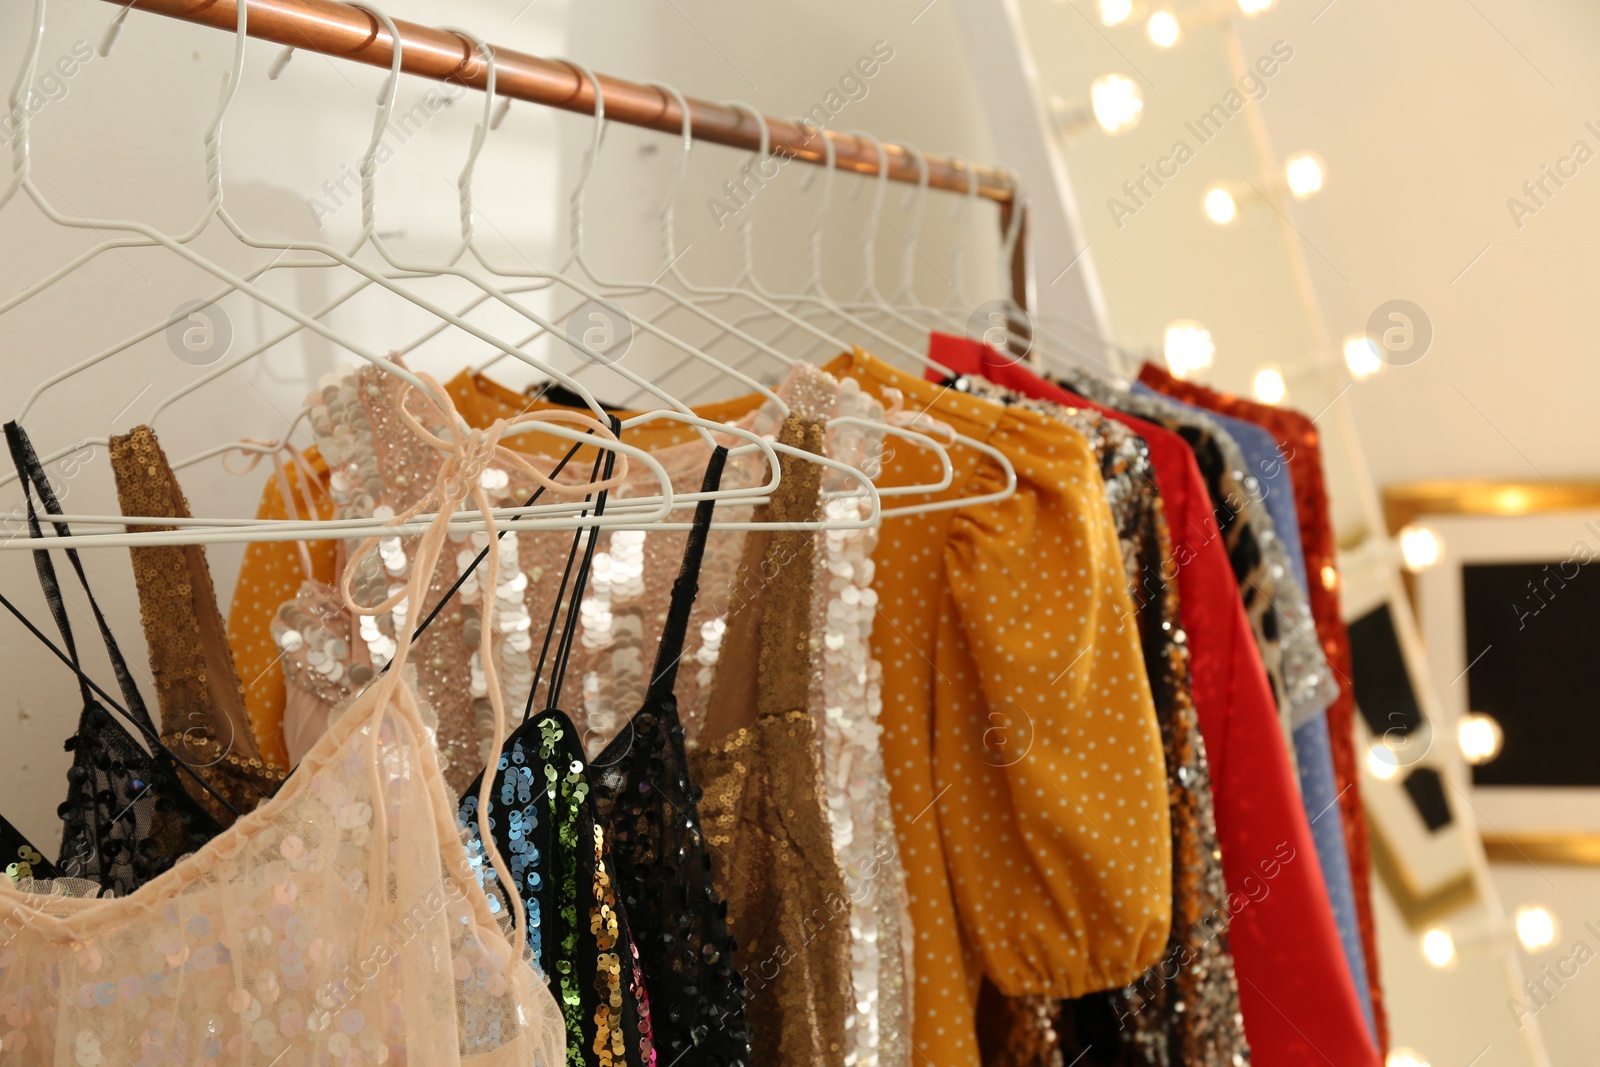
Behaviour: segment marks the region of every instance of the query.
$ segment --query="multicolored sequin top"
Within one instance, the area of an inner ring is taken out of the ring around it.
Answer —
[[[527,915],[528,948],[563,1013],[567,1029],[568,1067],[653,1067],[656,1061],[651,1033],[650,1009],[628,923],[613,886],[606,832],[594,809],[581,743],[568,717],[560,711],[546,711],[525,722],[508,738],[498,762],[486,821],[477,809],[481,778],[468,787],[458,813],[458,823],[465,832],[470,860],[497,913],[507,905],[499,895],[498,876],[485,855],[481,834],[485,822],[504,858]]]

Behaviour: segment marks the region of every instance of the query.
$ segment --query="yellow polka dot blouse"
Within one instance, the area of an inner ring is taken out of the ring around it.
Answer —
[[[871,640],[883,670],[882,740],[916,940],[913,1042],[919,1063],[963,1067],[979,1063],[973,1012],[983,975],[1003,993],[1073,997],[1131,982],[1162,955],[1170,927],[1171,857],[1163,752],[1109,505],[1088,440],[1059,422],[920,381],[859,351],[827,367],[836,377],[851,376],[893,408],[897,389],[908,412],[921,411],[998,450],[1016,467],[1017,490],[1004,501],[885,520],[875,557],[880,612]],[[971,448],[950,448],[957,473],[946,498],[992,492],[1005,485],[999,465]],[[883,487],[935,481],[938,471],[926,452],[898,443],[878,482]]]

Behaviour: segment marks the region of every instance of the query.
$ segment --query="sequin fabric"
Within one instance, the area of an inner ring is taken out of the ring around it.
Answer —
[[[846,1021],[853,1011],[850,901],[835,855],[820,775],[817,734],[810,706],[811,665],[810,628],[816,559],[814,533],[782,530],[753,534],[747,542],[740,584],[750,595],[730,624],[729,644],[738,648],[753,634],[758,648],[751,696],[751,671],[719,671],[702,746],[690,753],[691,766],[704,791],[701,807],[717,887],[728,902],[728,923],[739,943],[737,962],[749,989],[746,1005],[755,1063],[803,1063],[841,1067],[847,1062]],[[807,521],[817,513],[821,468],[786,456],[780,459],[781,480],[762,521]],[[814,453],[822,451],[822,421],[800,416],[808,403],[799,396],[778,440]],[[720,717],[719,709],[732,707],[731,717]]]
[[[12,933],[0,951],[0,1040],[6,1062],[146,1067],[172,1063],[225,1063],[251,1067],[320,1064],[560,1063],[561,1017],[532,970],[520,963],[474,884],[459,841],[449,833],[449,806],[428,739],[406,691],[379,700],[375,690],[328,733],[277,797],[241,818],[218,839],[124,900],[82,899],[41,880],[0,886],[0,920]]]
[[[25,835],[6,819],[0,815],[0,864],[4,864],[4,874],[14,882],[32,878],[49,879],[59,877],[59,873],[54,864],[47,860]]]
[[[509,738],[498,761],[487,818],[481,817],[477,803],[480,781],[471,783],[457,813],[475,871],[492,911],[503,909],[498,876],[484,855],[481,835],[485,824],[500,849],[528,918],[528,944],[533,960],[561,1007],[567,1035],[568,1067],[627,1064],[650,1067],[655,1061],[647,994],[635,971],[635,958],[626,914],[617,906],[605,827],[596,817],[582,747],[570,720],[560,711],[546,711],[523,724]]]
[[[1370,886],[1370,853],[1367,826],[1360,794],[1360,772],[1355,749],[1351,656],[1348,635],[1340,607],[1337,549],[1320,451],[1320,434],[1312,420],[1298,411],[1254,402],[1177,379],[1149,363],[1140,370],[1141,382],[1185,402],[1250,421],[1267,429],[1277,441],[1282,459],[1291,472],[1308,579],[1307,592],[1316,631],[1341,691],[1326,712],[1347,850],[1379,1048],[1387,1048],[1387,1027],[1380,981]]]
[[[744,1023],[745,982],[734,966],[736,945],[725,921],[726,906],[713,884],[710,857],[699,815],[699,791],[690,781],[683,728],[674,691],[714,506],[707,501],[698,503],[646,690],[637,713],[592,763],[595,803],[612,836],[615,884],[631,924],[644,935],[635,942],[642,974],[653,993],[651,1020],[655,1044],[665,1061],[732,1067],[751,1063],[749,1027]],[[699,489],[709,493],[718,489],[726,463],[726,450],[718,449]]]
[[[439,715],[438,745],[447,780],[459,792],[487,762],[491,714],[483,662],[492,657],[506,706],[526,705],[537,659],[530,620],[550,617],[570,539],[559,532],[509,532],[500,542],[504,580],[488,591],[470,574],[457,595],[418,641],[418,693]],[[643,698],[646,683],[643,650],[659,636],[672,575],[683,550],[684,534],[676,531],[604,531],[601,538],[569,668],[583,690],[571,713],[588,752],[597,753],[624,726]],[[378,368],[364,367],[328,377],[309,403],[319,453],[329,466],[328,489],[338,518],[384,516],[409,505],[437,470],[438,458],[415,444],[397,414],[398,385]],[[296,696],[305,695],[327,715],[373,677],[390,656],[404,611],[351,615],[322,583],[306,582],[279,610],[271,625],[290,693],[284,714],[293,713]],[[705,604],[697,604],[691,632],[713,634],[690,651],[701,668],[679,676],[686,721],[694,724],[715,655],[716,604],[725,604],[738,564],[743,535],[718,532],[707,543]],[[396,538],[362,562],[354,580],[356,602],[375,605],[409,575],[412,549]],[[431,610],[487,543],[484,534],[453,535],[431,580],[423,610]],[[654,452],[678,491],[693,492],[704,471],[711,449],[695,440]],[[497,505],[522,504],[533,488],[516,469],[494,461],[481,474],[481,484]],[[657,493],[655,478],[641,469],[613,494],[617,499]],[[486,595],[494,596],[500,621],[494,634],[483,635],[476,608]],[[727,480],[732,487],[754,485],[754,458],[730,463]],[[748,518],[748,507],[725,508],[728,522]],[[528,400],[505,415],[540,406]],[[572,469],[588,467],[581,452]],[[690,506],[672,516],[685,521]]]
[[[62,844],[55,866],[67,877],[91,881],[109,893],[125,896],[170,868],[179,858],[200,848],[220,830],[218,823],[182,788],[176,763],[166,751],[148,752],[96,697],[80,677],[79,688],[83,703],[76,731],[63,745],[72,755],[66,798],[57,809],[62,821]],[[159,735],[125,660],[94,597],[77,552],[68,548],[64,553],[84,593],[113,670],[130,723],[147,739]],[[8,446],[24,489],[31,538],[42,538],[35,493],[57,535],[71,534],[68,526],[50,518],[62,510],[25,432],[13,421],[4,425]],[[76,663],[78,656],[68,613],[50,552],[36,549],[33,555],[44,596],[66,651]]]
[[[1216,832],[1210,772],[1191,692],[1187,642],[1179,617],[1177,587],[1171,580],[1172,540],[1145,442],[1124,425],[1090,410],[1028,398],[978,378],[962,377],[955,388],[1057,418],[1084,434],[1097,456],[1121,546],[1135,617],[1124,621],[1138,630],[1163,741],[1172,827],[1173,923],[1166,954],[1135,983],[1061,1004],[1038,996],[1003,998],[991,992],[992,1013],[983,1029],[985,1063],[991,1067],[1063,1064],[1094,1043],[1082,1035],[1082,1020],[1114,1020],[1129,1063],[1232,1067],[1249,1062],[1233,962],[1227,947],[1227,896]]]
[[[879,598],[872,588],[876,529],[822,531],[815,536],[818,568],[811,633],[813,674],[811,707],[822,746],[824,788],[835,851],[846,881],[850,910],[854,1010],[847,1019],[847,1042],[854,1052],[856,1067],[909,1064],[914,1056],[907,1035],[911,1032],[914,947],[905,874],[899,857],[880,739],[882,668],[871,652],[870,641]],[[843,378],[837,391],[837,416],[863,422],[841,422],[828,429],[827,454],[871,475],[881,469],[884,459],[883,407],[852,378]],[[829,469],[822,476],[824,518],[850,522],[866,515],[866,503],[848,491],[855,487],[853,478]]]
[[[1191,446],[1212,500],[1213,508],[1268,678],[1271,684],[1290,757],[1294,761],[1293,732],[1297,707],[1304,709],[1331,698],[1331,673],[1310,635],[1309,612],[1302,589],[1297,598],[1288,559],[1261,502],[1261,482],[1249,471],[1235,443],[1209,417],[1156,394],[1117,390],[1081,368],[1063,372],[1061,383],[1087,397],[1174,430]]]
[[[336,519],[388,518],[412,505],[432,482],[440,460],[399,420],[398,405],[404,383],[372,365],[328,375],[307,402],[318,451],[329,468],[328,488]],[[307,580],[293,600],[283,604],[272,623],[272,637],[280,650],[286,682],[326,708],[334,708],[370,682],[394,656],[399,634],[416,609],[406,601],[390,610],[353,615],[326,586]],[[431,629],[420,638],[414,655],[420,697],[438,714],[436,741],[446,781],[459,792],[484,763],[478,720],[485,710],[462,698],[485,696],[480,649],[460,638],[478,633],[477,613],[452,608],[452,625]],[[415,543],[392,537],[354,564],[353,599],[357,605],[379,605],[410,579]],[[446,551],[426,587],[431,607],[457,576],[454,553]],[[522,706],[515,698],[517,683],[532,677],[525,659],[501,663],[508,706]],[[518,631],[517,604],[500,605],[508,645],[532,644],[524,626]],[[498,466],[483,474],[497,504],[506,502],[508,478]],[[502,541],[502,569],[516,575],[516,538],[512,534]],[[316,736],[286,724],[286,735]],[[341,558],[355,546],[344,542]]]
[[[279,788],[286,772],[268,765],[261,756],[245,709],[244,696],[227,643],[204,546],[134,546],[130,551],[150,665],[158,695],[162,741],[181,759],[199,770],[209,784],[232,806],[232,812],[190,779],[181,780],[188,794],[225,828],[237,812],[249,811]],[[188,504],[152,429],[141,425],[125,435],[110,437],[110,458],[122,513],[129,516],[189,518]],[[129,531],[167,530],[172,527],[138,526]]]

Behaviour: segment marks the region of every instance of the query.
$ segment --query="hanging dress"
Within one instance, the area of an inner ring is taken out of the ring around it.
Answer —
[[[63,838],[56,866],[64,876],[92,881],[106,892],[125,897],[206,843],[222,828],[185,789],[176,763],[169,751],[148,752],[97,698],[80,672],[79,687],[83,704],[76,731],[64,744],[74,757],[68,772],[68,794],[58,810],[63,822]],[[76,549],[68,548],[66,556],[84,592],[112,666],[128,717],[148,743],[160,736],[93,594]],[[25,431],[13,421],[5,425],[6,440],[23,486],[32,538],[43,538],[34,500],[35,492],[49,516],[61,514],[60,505]],[[33,559],[52,617],[75,667],[79,664],[67,607],[49,550],[36,548]],[[71,533],[66,523],[52,522],[58,536]]]

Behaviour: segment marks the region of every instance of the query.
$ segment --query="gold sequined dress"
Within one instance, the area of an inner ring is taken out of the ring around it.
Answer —
[[[849,894],[835,855],[824,801],[816,729],[809,709],[811,660],[810,637],[815,558],[814,534],[803,531],[760,531],[749,536],[738,588],[745,598],[730,612],[705,727],[690,763],[703,790],[701,810],[718,890],[728,902],[729,927],[739,943],[736,958],[749,990],[746,1008],[755,1063],[843,1066],[846,1062],[846,1016],[853,1010]],[[767,510],[770,522],[807,521],[817,512],[821,468],[785,457],[780,462],[782,480]],[[797,409],[786,419],[778,440],[820,454],[823,442],[822,420],[802,418]]]

